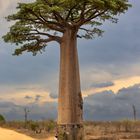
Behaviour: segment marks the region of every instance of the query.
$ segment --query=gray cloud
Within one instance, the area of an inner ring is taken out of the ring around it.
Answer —
[[[126,101],[124,100],[129,101],[129,104],[133,104],[138,103],[140,105],[139,101],[140,97],[139,99],[140,93],[140,84],[136,84],[136,85],[128,87],[129,88],[123,88],[118,91],[118,98],[123,101]]]
[[[36,95],[35,98],[35,102],[38,102],[40,100],[42,96],[40,95]]]
[[[113,91],[105,91],[98,93],[89,96],[84,99],[84,118],[87,120],[106,120],[133,119],[133,112],[132,105],[135,105],[137,114],[137,118],[140,118],[140,108],[139,110],[140,102],[139,103],[140,95],[140,83],[135,85],[127,88],[123,88],[116,94],[113,93]],[[30,111],[29,116],[30,119],[40,119],[44,118],[51,119],[56,119],[57,117],[57,103],[55,102],[45,102],[40,105],[38,102],[34,102],[26,105]],[[17,119],[23,119],[24,117],[24,106],[20,106],[15,104],[11,102],[7,102],[1,101],[0,104],[0,112],[5,115],[8,120]],[[40,98],[40,95],[35,97]]]
[[[58,98],[58,93],[50,93],[50,97],[54,99]]]
[[[102,73],[102,71],[107,72],[115,78],[119,76],[130,75],[135,75],[131,68],[135,64],[140,66],[140,54],[139,47],[140,43],[139,38],[139,11],[138,13],[140,2],[135,0],[129,2],[133,3],[133,8],[129,9],[127,13],[119,17],[119,24],[114,24],[107,22],[102,28],[106,31],[103,38],[97,38],[93,40],[88,41],[82,40],[78,40],[79,57],[81,70],[81,74],[82,88],[84,89],[88,83],[89,86],[93,81],[89,80],[94,70],[98,71],[98,74]],[[6,44],[1,40],[0,43],[0,62],[1,66],[0,73],[0,82],[1,86],[9,84],[14,86],[17,85],[21,85],[25,86],[29,84],[38,85],[44,86],[53,92],[58,92],[59,64],[59,49],[55,43],[51,43],[46,49],[46,53],[40,54],[35,57],[29,54],[25,54],[19,57],[14,57],[11,55],[14,50],[15,46],[16,45]],[[6,20],[2,24],[7,26],[4,29],[5,32],[0,32],[0,34],[5,34],[8,29]],[[90,77],[85,81],[85,73],[90,73],[86,77]],[[3,27],[0,27],[0,31],[3,30]],[[138,70],[135,74],[140,74]],[[10,14],[12,11],[10,8]]]
[[[28,100],[33,99],[33,97],[26,95],[24,98]]]
[[[91,87],[97,88],[101,88],[110,87],[114,85],[114,83],[112,82],[105,82],[101,83],[96,83],[91,85]]]
[[[138,84],[127,88],[122,88],[116,95],[111,91],[106,91],[91,95],[86,98],[85,99],[85,112],[84,110],[85,118],[91,120],[110,120],[127,119],[133,119],[133,114],[132,105],[135,105],[136,107],[137,113],[137,117],[140,118],[140,108],[139,110],[140,102],[139,103],[140,95],[140,84]]]
[[[17,107],[19,105],[16,105],[12,102],[10,102],[0,101],[0,108],[6,108],[12,106]]]
[[[56,119],[57,115],[57,104],[55,103],[48,102],[46,103],[41,104],[43,105],[39,105],[35,103],[31,103],[26,105],[26,108],[28,108],[30,112],[29,113],[29,119],[40,120],[44,118],[49,119]],[[1,114],[3,114],[6,118],[8,120],[24,120],[24,110],[25,106],[20,106],[15,104],[11,102],[0,102],[0,110]]]
[[[34,99],[34,102],[36,102],[40,101],[43,96],[39,95],[37,95],[34,97],[26,95],[24,98],[28,100]]]

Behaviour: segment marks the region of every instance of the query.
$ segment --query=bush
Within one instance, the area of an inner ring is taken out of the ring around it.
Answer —
[[[5,123],[5,119],[3,115],[0,114],[0,124],[1,124]]]
[[[56,124],[53,120],[49,120],[47,124],[47,131],[49,132],[55,129],[56,125]]]

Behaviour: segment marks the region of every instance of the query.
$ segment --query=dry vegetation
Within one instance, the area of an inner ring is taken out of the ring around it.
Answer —
[[[113,140],[130,139],[140,139],[140,121],[135,121],[127,120],[123,120],[125,121],[111,122],[86,122],[85,125],[85,132],[86,140]]]
[[[123,120],[125,121],[109,122],[85,122],[84,125],[85,136],[85,140],[112,140],[131,139],[140,139],[140,121]],[[12,129],[25,134],[31,136],[35,138],[40,139],[46,138],[55,134],[55,132],[56,122],[50,120],[48,121],[28,121],[26,124],[22,121],[14,121],[1,123],[1,126],[5,128]]]
[[[54,120],[49,120],[47,121],[27,121],[27,123],[26,123],[23,121],[12,121],[1,123],[1,125],[0,126],[4,128],[11,129],[17,131],[17,132],[25,134],[34,138],[41,139],[49,137],[53,135],[54,135],[55,132],[56,122],[52,121]]]

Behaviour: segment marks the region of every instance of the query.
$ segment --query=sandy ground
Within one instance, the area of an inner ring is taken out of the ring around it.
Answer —
[[[0,140],[38,140],[33,138],[32,138],[23,134],[21,134],[12,130],[4,129],[5,128],[0,128]],[[52,137],[49,138],[45,140],[54,140],[54,138]]]

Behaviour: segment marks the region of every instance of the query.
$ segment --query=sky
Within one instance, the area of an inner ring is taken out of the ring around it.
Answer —
[[[80,67],[81,85],[84,102],[84,120],[112,120],[133,119],[133,111],[132,106],[135,105],[137,113],[137,118],[140,118],[140,42],[140,22],[139,13],[140,1],[136,0],[128,0],[134,6],[125,13],[119,16],[119,21],[116,25],[110,22],[106,22],[101,28],[105,31],[104,36],[90,40],[80,39],[78,41],[78,48]],[[7,22],[4,17],[15,12],[15,8],[18,2],[30,2],[30,0],[0,0],[0,114],[2,114],[9,120],[24,119],[24,106],[30,109],[29,118],[32,119],[57,119],[57,101],[58,91],[59,69],[59,48],[57,44],[53,43],[46,47],[46,51],[42,54],[38,54],[36,57],[29,53],[26,53],[21,56],[11,56],[16,46],[13,44],[8,44],[3,41],[1,37],[9,31],[9,27],[14,23],[10,22]]]

